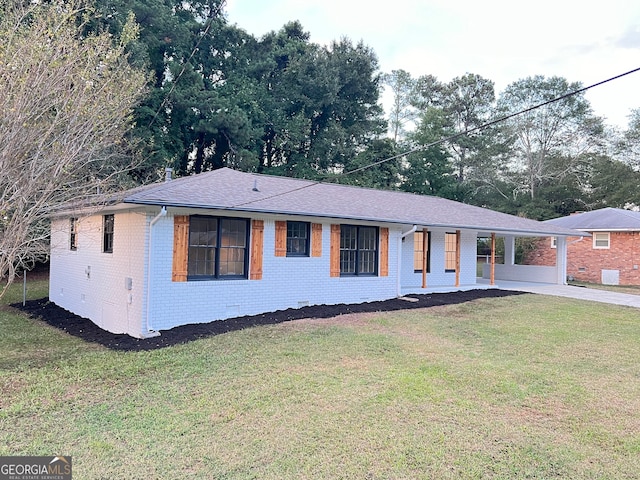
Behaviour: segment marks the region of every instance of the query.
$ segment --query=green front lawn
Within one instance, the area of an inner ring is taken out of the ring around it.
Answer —
[[[609,285],[590,283],[586,282],[572,281],[568,284],[581,287],[598,289],[627,294],[640,295],[640,286],[632,285]]]
[[[414,478],[636,478],[640,469],[640,312],[634,309],[544,296],[524,295],[414,311],[347,315],[328,320],[306,320],[242,330],[152,352],[116,352],[77,340],[6,307],[0,307],[0,455],[73,455],[74,479],[152,478],[254,479],[309,478],[397,479]]]

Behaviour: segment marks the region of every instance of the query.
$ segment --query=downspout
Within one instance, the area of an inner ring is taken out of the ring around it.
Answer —
[[[402,253],[402,242],[408,235],[412,234],[417,231],[418,225],[414,225],[409,231],[402,233],[398,239],[397,254],[398,261],[397,272],[397,297],[402,297],[401,286],[401,275]]]
[[[157,331],[153,330],[152,325],[150,320],[151,302],[152,260],[152,249],[153,227],[160,219],[162,217],[166,216],[167,210],[164,205],[161,210],[151,221],[149,225],[149,234],[148,257],[148,263],[147,280],[146,284],[147,288],[146,307],[146,321],[145,319],[146,326],[145,331],[143,334],[144,338],[154,337],[160,335]]]

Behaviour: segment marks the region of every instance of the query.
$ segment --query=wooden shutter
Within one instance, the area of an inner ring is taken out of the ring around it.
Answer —
[[[282,257],[286,256],[286,245],[287,229],[287,225],[286,221],[275,221],[275,257]]]
[[[388,276],[388,272],[389,242],[389,228],[385,227],[380,228],[380,264],[379,268],[380,276]]]
[[[188,253],[189,231],[189,216],[185,215],[176,215],[174,218],[174,236],[173,255],[172,278],[172,282],[183,282],[187,281],[188,265]]]
[[[262,280],[263,248],[264,224],[264,220],[252,220],[251,235],[251,247],[250,270],[250,280]]]
[[[330,277],[340,277],[340,225],[336,224],[332,224],[331,227],[330,250]]]
[[[311,226],[311,257],[322,257],[322,224],[313,223]]]

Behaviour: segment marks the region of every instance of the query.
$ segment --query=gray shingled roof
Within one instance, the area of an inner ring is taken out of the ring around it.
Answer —
[[[564,217],[549,220],[544,223],[562,227],[588,231],[640,231],[640,212],[633,211],[615,208],[604,208],[598,210],[583,212]]]
[[[562,227],[506,214],[437,197],[392,191],[379,190],[266,175],[239,172],[228,168],[181,178],[131,191],[124,199],[124,203],[227,210],[231,212],[255,212],[332,218],[416,225],[427,227],[441,227],[477,230],[482,233],[499,232],[527,235],[578,235],[582,233]]]

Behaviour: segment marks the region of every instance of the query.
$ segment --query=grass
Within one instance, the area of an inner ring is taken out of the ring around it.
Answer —
[[[598,284],[586,282],[572,281],[568,284],[576,286],[605,290],[615,292],[629,294],[640,295],[640,286],[634,285],[610,285]]]
[[[417,311],[348,315],[328,320],[306,320],[242,330],[152,352],[115,352],[85,343],[35,322],[8,308],[0,308],[0,455],[72,455],[76,478],[214,478],[219,479],[342,478],[367,479],[412,478],[636,478],[640,467],[640,313],[635,309],[550,297],[522,295]]]

